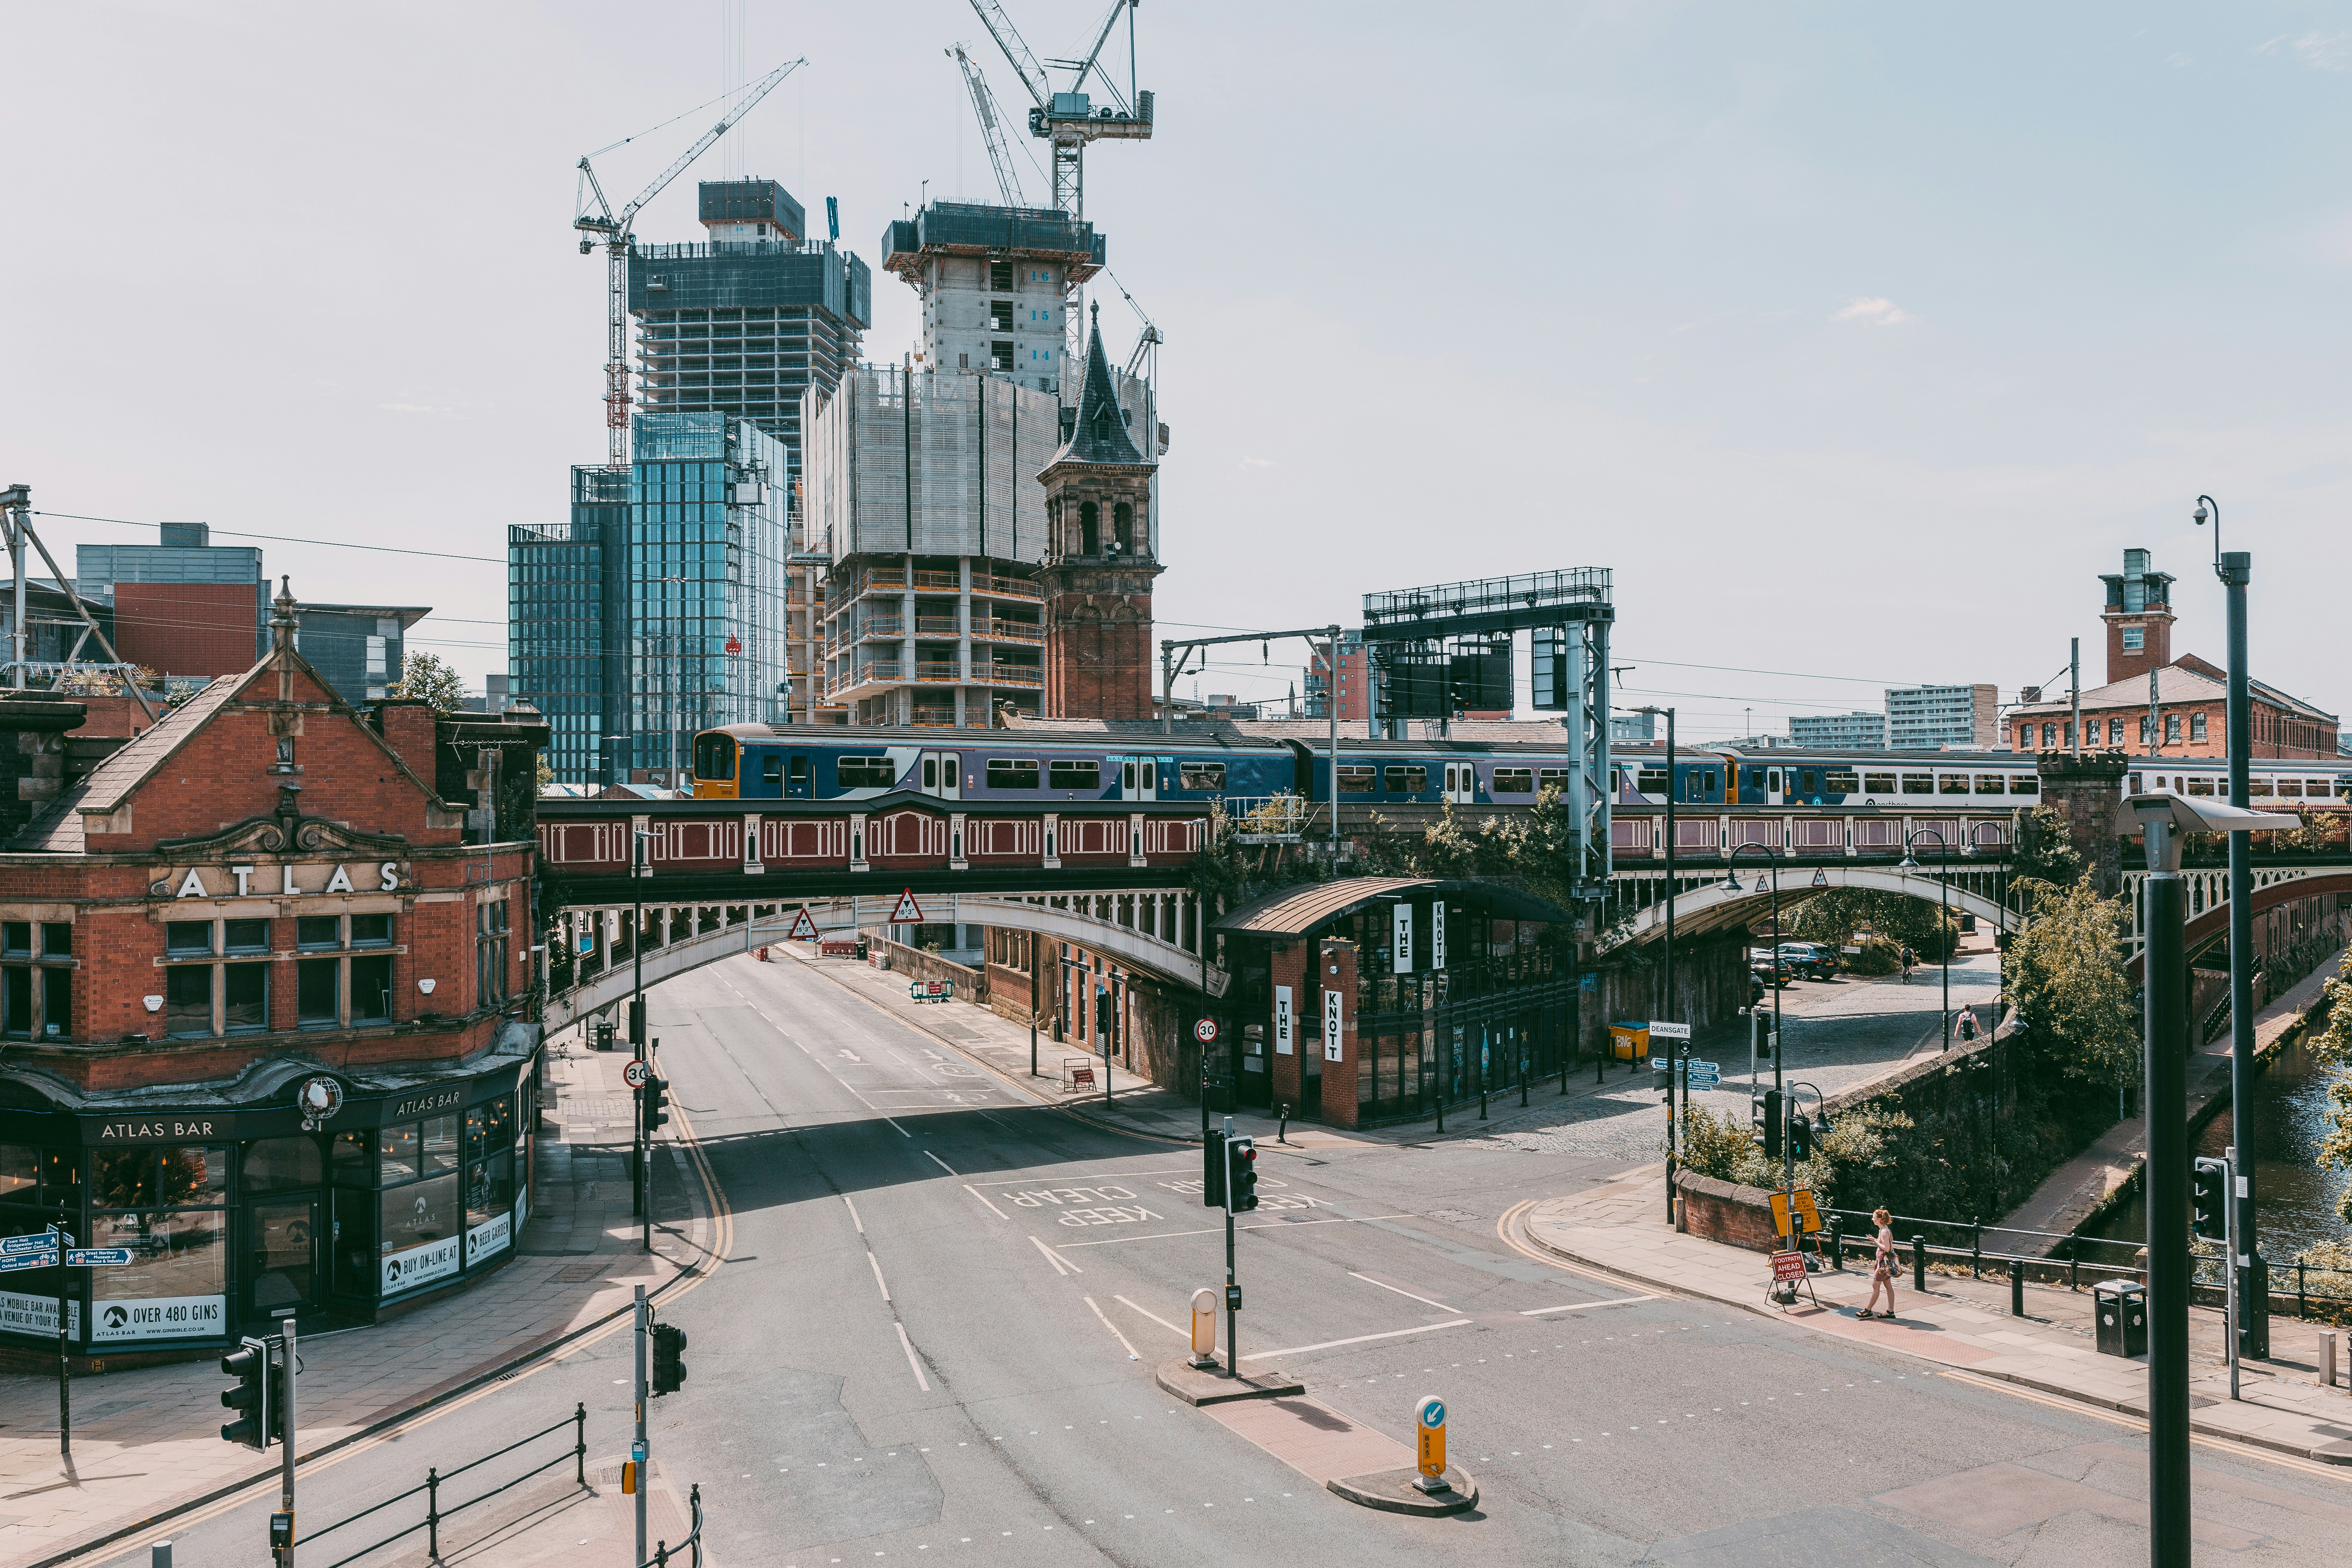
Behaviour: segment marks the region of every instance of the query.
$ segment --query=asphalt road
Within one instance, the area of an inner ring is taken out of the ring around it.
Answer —
[[[1515,1247],[1507,1220],[1514,1205],[1604,1177],[1628,1162],[1484,1142],[1265,1152],[1261,1207],[1238,1236],[1245,1364],[1290,1372],[1324,1405],[1406,1440],[1414,1400],[1436,1393],[1450,1405],[1451,1457],[1483,1486],[1477,1511],[1439,1521],[1374,1513],[1332,1496],[1257,1445],[1155,1388],[1152,1365],[1180,1353],[1191,1291],[1223,1283],[1222,1215],[1199,1204],[1200,1152],[1111,1133],[1045,1107],[803,966],[739,960],[670,981],[651,1000],[666,1069],[731,1211],[728,1261],[665,1314],[690,1333],[687,1389],[655,1404],[655,1452],[672,1478],[702,1483],[713,1563],[808,1568],[895,1559],[982,1563],[1423,1563],[1435,1550],[1475,1550],[1496,1563],[2144,1563],[2145,1451],[2132,1426],[1745,1314],[1568,1270]],[[613,1460],[626,1447],[629,1341],[622,1334],[514,1381],[305,1482],[305,1520],[332,1518],[588,1405],[592,1452]],[[2253,1565],[2331,1560],[2352,1535],[2352,1483],[2309,1468],[2199,1449],[2200,1550]],[[257,1563],[267,1497],[184,1531],[177,1568]]]

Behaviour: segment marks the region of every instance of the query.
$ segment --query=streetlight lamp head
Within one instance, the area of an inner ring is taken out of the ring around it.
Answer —
[[[1905,855],[1895,868],[1900,873],[1906,875],[1918,871],[1922,868],[1906,844]]]
[[[1731,893],[1739,893],[1745,890],[1734,869],[1727,873],[1726,880],[1721,885],[1722,890]]]

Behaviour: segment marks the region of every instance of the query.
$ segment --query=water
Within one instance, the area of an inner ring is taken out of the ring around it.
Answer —
[[[2352,1229],[2336,1215],[2336,1205],[2352,1178],[2352,1172],[2320,1169],[2315,1156],[2328,1114],[2329,1069],[2300,1039],[2275,1054],[2268,1069],[2257,1077],[2252,1094],[2257,1239],[2261,1252],[2273,1265],[2274,1284],[2278,1267],[2317,1241],[2344,1239]],[[2137,1195],[2084,1228],[2080,1234],[2142,1243],[2146,1234],[2145,1198]],[[2196,1140],[2194,1154],[2220,1158],[2234,1140],[2233,1114],[2226,1109],[2210,1120]]]

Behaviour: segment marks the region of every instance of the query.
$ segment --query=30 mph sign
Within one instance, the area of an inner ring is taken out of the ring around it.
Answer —
[[[1215,1042],[1219,1033],[1218,1024],[1213,1019],[1203,1018],[1196,1022],[1193,1031],[1198,1040],[1204,1045]]]
[[[649,1064],[641,1060],[633,1060],[625,1066],[623,1074],[625,1082],[630,1088],[641,1088],[652,1078],[652,1070]]]

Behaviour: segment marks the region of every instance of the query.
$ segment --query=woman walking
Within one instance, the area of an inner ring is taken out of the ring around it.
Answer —
[[[1881,1318],[1892,1320],[1895,1317],[1894,1279],[1896,1262],[1896,1248],[1890,1211],[1883,1206],[1874,1210],[1872,1217],[1877,1227],[1872,1271],[1872,1288],[1868,1304],[1854,1314],[1861,1319]],[[1876,1310],[1882,1290],[1885,1294],[1885,1305],[1884,1311]]]

